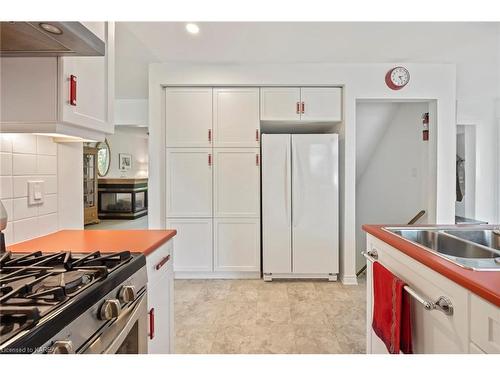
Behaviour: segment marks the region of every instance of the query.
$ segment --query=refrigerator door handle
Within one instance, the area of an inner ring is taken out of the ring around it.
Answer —
[[[289,226],[291,225],[290,210],[290,206],[289,202],[290,198],[290,187],[291,183],[290,178],[288,174],[289,168],[289,155],[290,151],[288,146],[285,149],[285,170],[284,177],[285,197],[284,195],[285,201],[285,210],[287,222]]]
[[[292,152],[293,163],[294,169],[297,173],[291,173],[293,174],[295,197],[297,197],[296,201],[292,203],[294,208],[294,212],[292,216],[293,222],[293,227],[297,227],[302,212],[303,196],[303,185],[302,187],[303,181],[302,170],[299,158],[297,155],[297,148],[294,148]]]

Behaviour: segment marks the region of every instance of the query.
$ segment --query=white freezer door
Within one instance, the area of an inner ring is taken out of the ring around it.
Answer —
[[[332,273],[338,273],[338,136],[334,134],[293,134],[292,139],[292,234],[292,256],[293,272],[303,274]]]
[[[291,262],[291,160],[290,145],[291,139],[289,134],[262,134],[262,215],[263,247],[263,273],[292,273]]]

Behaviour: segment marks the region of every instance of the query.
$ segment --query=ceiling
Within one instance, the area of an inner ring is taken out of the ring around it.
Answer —
[[[481,54],[473,52],[486,43],[498,46],[499,23],[422,23],[316,22],[280,22],[198,23],[201,32],[197,35],[187,34],[184,22],[118,22],[116,26],[117,98],[147,98],[147,65],[151,62],[245,63],[320,63],[351,62],[365,63],[384,62],[434,62],[453,63],[461,59],[481,58]]]

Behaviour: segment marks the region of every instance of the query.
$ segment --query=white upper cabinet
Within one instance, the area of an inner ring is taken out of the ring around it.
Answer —
[[[316,122],[338,122],[342,120],[342,114],[341,107],[342,103],[341,94],[341,88],[329,87],[304,87],[300,88],[294,87],[269,87],[265,88],[261,88],[261,121],[293,121]]]
[[[166,196],[167,200],[166,209],[167,217],[212,217],[212,153],[211,148],[167,148],[166,163],[167,170],[166,177]]]
[[[188,88],[166,88],[166,109],[165,113],[166,127],[166,147],[211,147],[213,137],[212,118],[212,88],[201,88],[192,87]]]
[[[220,218],[214,220],[214,271],[249,272],[258,272],[260,269],[260,220],[249,218]]]
[[[60,58],[61,62],[59,66],[61,80],[59,84],[62,97],[60,104],[60,114],[63,122],[86,127],[105,132],[112,132],[113,127],[114,103],[114,50],[114,43],[106,43],[106,55],[95,57],[77,57],[65,56]],[[106,26],[105,33],[107,40],[114,39],[114,29]],[[74,87],[74,94],[71,93],[71,87]]]
[[[259,149],[231,148],[222,148],[220,149],[214,149],[214,217],[260,217],[260,160]]]
[[[259,147],[260,122],[259,117],[259,88],[218,88],[213,90],[214,118],[213,116],[214,128],[213,138],[215,147]]]
[[[84,56],[42,57],[2,58],[2,132],[57,133],[85,137],[93,139],[100,134],[113,132],[114,75],[114,22],[92,22],[92,31],[106,43],[105,56]]]
[[[341,113],[341,88],[313,87],[301,88],[301,120],[309,122],[338,122],[342,120]]]
[[[268,87],[266,88],[261,88],[261,120],[266,121],[300,121],[300,88],[292,87]]]

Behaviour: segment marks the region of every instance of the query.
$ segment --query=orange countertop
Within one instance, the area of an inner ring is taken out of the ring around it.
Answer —
[[[150,254],[160,246],[176,235],[177,230],[62,230],[57,232],[30,240],[15,244],[7,247],[7,250],[14,252],[31,252],[38,251],[49,252],[70,251],[74,253],[86,253],[96,251],[100,251],[104,253],[123,251],[129,251],[135,253],[142,253],[146,255]]]
[[[500,307],[500,271],[474,271],[460,267],[440,257],[422,249],[418,246],[401,238],[396,235],[382,229],[388,225],[362,225],[363,230],[397,249],[416,260],[460,285],[495,305]]]

